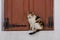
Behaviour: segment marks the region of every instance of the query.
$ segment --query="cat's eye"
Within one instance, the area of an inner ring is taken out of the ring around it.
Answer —
[[[29,18],[31,18],[30,16]]]

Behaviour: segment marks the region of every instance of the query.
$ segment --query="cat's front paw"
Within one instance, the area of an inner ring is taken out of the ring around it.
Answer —
[[[30,30],[32,30],[32,27],[30,27]]]

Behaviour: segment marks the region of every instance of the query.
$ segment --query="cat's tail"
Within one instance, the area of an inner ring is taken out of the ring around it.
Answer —
[[[37,29],[39,30],[37,30],[33,32],[29,33],[29,35],[32,35],[42,30]]]

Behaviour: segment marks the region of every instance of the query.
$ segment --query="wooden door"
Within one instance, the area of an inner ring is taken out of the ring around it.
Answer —
[[[4,0],[4,20],[5,18],[4,22],[5,21],[4,23],[5,27],[4,25],[4,30],[8,30],[6,31],[11,30],[9,31],[14,30],[12,31],[17,30],[15,31],[22,30],[29,30],[29,28],[26,17],[27,13],[26,15],[27,11],[31,11],[36,12],[34,13],[42,18],[45,25],[44,28],[44,30],[53,30],[53,24],[52,26],[53,22],[53,0]],[[51,25],[51,23],[52,23],[52,24]],[[6,26],[6,24],[7,24],[7,25]]]

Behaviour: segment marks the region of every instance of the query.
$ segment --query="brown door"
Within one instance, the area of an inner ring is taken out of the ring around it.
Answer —
[[[45,24],[44,29],[45,30],[52,30],[53,29],[53,25],[52,27],[51,24],[52,23],[54,22],[52,21],[53,19],[53,0],[4,0],[4,11],[5,25],[4,30],[29,30],[29,27],[27,22],[26,15],[27,11],[31,11],[35,12],[36,15],[40,16],[43,20]],[[51,20],[52,22],[50,24],[50,22]],[[49,21],[49,19],[50,19],[50,20]],[[7,25],[6,26],[6,24],[7,24]],[[7,28],[6,29],[6,27],[7,27]]]

